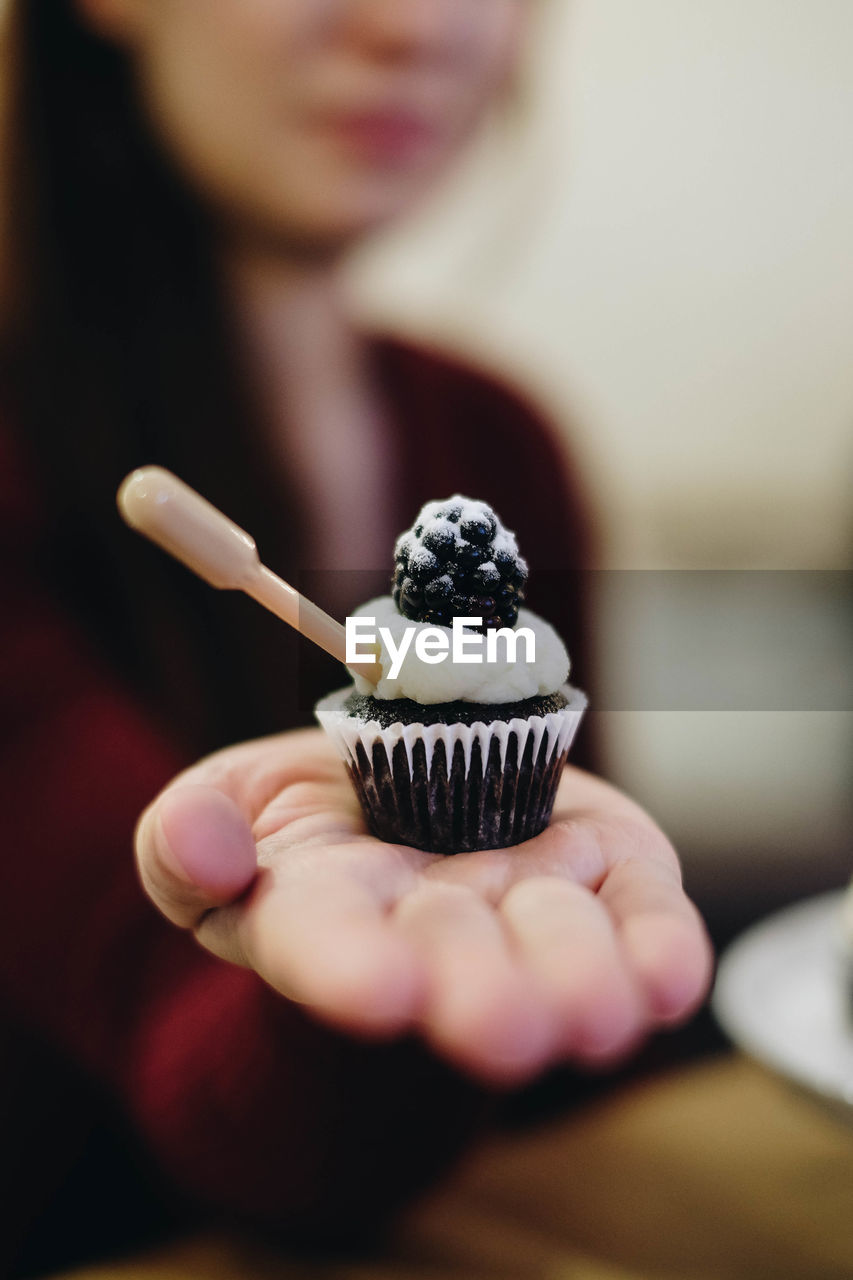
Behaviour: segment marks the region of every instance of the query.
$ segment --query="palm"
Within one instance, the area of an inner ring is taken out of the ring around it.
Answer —
[[[566,769],[552,824],[542,835],[516,848],[444,857],[381,842],[368,835],[357,802],[339,761],[319,731],[305,731],[238,746],[203,761],[172,784],[155,806],[174,861],[188,868],[186,894],[171,892],[157,868],[158,855],[150,821],[140,826],[139,855],[143,879],[156,903],[176,922],[192,926],[203,945],[229,960],[249,965],[282,994],[310,1006],[318,1016],[358,1034],[391,1035],[415,1028],[444,1056],[493,1083],[526,1078],[550,1063],[568,1059],[595,1062],[623,1053],[653,1025],[681,1018],[701,998],[707,984],[709,953],[700,921],[681,889],[677,861],[667,841],[646,815],[622,795],[586,773]],[[251,865],[248,827],[257,850],[257,870]]]

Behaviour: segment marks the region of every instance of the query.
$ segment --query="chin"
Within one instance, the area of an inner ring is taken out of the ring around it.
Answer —
[[[264,238],[277,244],[280,250],[306,254],[319,258],[337,258],[396,222],[413,207],[415,201],[408,200],[392,203],[372,204],[356,208],[336,208],[327,204],[312,211],[301,209],[298,214],[291,210],[283,211],[276,217],[265,219],[261,226],[255,225],[255,232],[260,231]]]
[[[220,206],[226,213],[226,223],[244,239],[252,239],[278,252],[323,258],[337,257],[395,222],[413,209],[434,185],[434,174],[404,174],[388,171],[376,174],[316,174],[314,182],[281,181],[275,188],[255,191],[253,199],[246,199],[246,192],[221,192]]]
[[[319,166],[313,183],[289,184],[281,199],[282,219],[300,227],[307,235],[316,234],[336,240],[356,240],[380,230],[409,213],[433,189],[447,166],[439,162],[440,157],[433,157],[432,161],[408,166],[387,164],[342,166],[336,170],[330,167],[325,173]]]

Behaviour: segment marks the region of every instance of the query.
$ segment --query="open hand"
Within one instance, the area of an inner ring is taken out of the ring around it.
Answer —
[[[597,777],[567,767],[549,829],[530,841],[508,849],[442,857],[370,837],[342,764],[321,730],[302,730],[242,744],[210,756],[176,778],[144,813],[137,828],[137,858],[143,885],[158,909],[217,956],[253,968],[270,985],[333,1026],[357,1035],[389,1038],[416,1029],[441,1055],[490,1085],[517,1084],[562,1061],[597,1066],[625,1055],[654,1027],[684,1019],[705,996],[711,969],[710,949],[700,917],[683,892],[677,857],[663,834],[639,807]]]

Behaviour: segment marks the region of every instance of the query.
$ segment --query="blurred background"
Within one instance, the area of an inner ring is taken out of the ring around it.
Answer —
[[[350,278],[353,298],[365,319],[460,349],[528,388],[566,434],[602,513],[602,571],[599,575],[600,724],[613,777],[647,804],[680,845],[689,884],[712,916],[719,907],[731,928],[786,898],[843,882],[853,870],[850,781],[853,746],[849,573],[853,559],[853,256],[850,243],[853,224],[853,4],[840,0],[780,5],[773,0],[719,0],[699,6],[668,0],[547,0],[515,101],[435,202],[360,258]],[[682,689],[666,676],[680,670],[702,675]],[[507,161],[519,177],[508,189]]]

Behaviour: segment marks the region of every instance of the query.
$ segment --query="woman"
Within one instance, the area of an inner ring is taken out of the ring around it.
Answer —
[[[565,573],[588,565],[587,521],[550,433],[508,390],[439,356],[355,334],[339,301],[336,271],[347,250],[430,188],[506,83],[527,11],[523,0],[117,0],[17,0],[9,5],[3,288],[2,578],[7,624],[2,635],[3,809],[9,834],[0,969],[10,1048],[7,1087],[20,1200],[4,1247],[30,1269],[124,1244],[159,1214],[182,1222],[199,1213],[264,1223],[294,1239],[372,1234],[396,1207],[436,1176],[483,1121],[492,1086],[522,1083],[562,1059],[594,1064],[625,1053],[651,1026],[684,1016],[707,984],[707,947],[666,840],[642,813],[603,784],[570,770],[554,827],[515,854],[443,861],[397,854],[365,838],[339,769],[315,732],[292,732],[218,753],[170,786],[138,827],[139,872],[148,894],[177,931],[146,904],[129,857],[134,819],[178,768],[225,744],[309,722],[312,702],[338,675],[248,602],[210,592],[117,525],[112,499],[119,479],[142,461],[170,466],[258,536],[263,557],[340,617],[382,583],[393,539],[424,500],[458,488],[493,502],[537,568],[536,606],[560,627],[582,672],[583,626]],[[118,1133],[142,1171],[132,1182],[112,1146]],[[65,1253],[45,1254],[47,1223]]]

